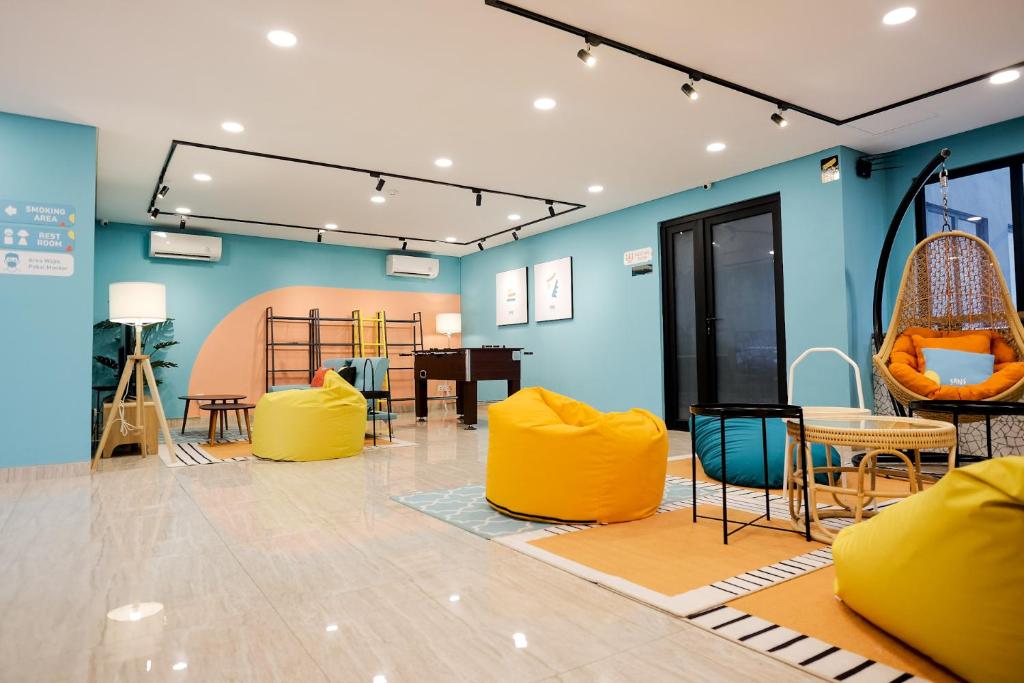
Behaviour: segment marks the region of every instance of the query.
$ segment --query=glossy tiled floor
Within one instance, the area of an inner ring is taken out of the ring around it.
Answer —
[[[167,469],[155,458],[126,457],[104,462],[96,476],[0,485],[0,681],[336,681],[375,683],[411,681],[659,681],[799,680],[804,675],[645,606],[392,502],[391,494],[484,482],[487,430],[463,431],[450,419],[434,418],[424,427],[403,416],[397,435],[419,445],[373,452],[341,461],[296,464],[251,462]],[[106,618],[111,608],[143,602],[161,602],[165,608],[156,616],[121,622]],[[674,453],[686,452],[687,440],[673,435]]]

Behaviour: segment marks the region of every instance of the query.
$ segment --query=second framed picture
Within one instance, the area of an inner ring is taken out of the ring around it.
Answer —
[[[539,322],[573,318],[572,256],[534,265],[535,291],[535,320]]]
[[[496,322],[498,326],[528,323],[527,266],[516,269],[502,272],[496,274]]]

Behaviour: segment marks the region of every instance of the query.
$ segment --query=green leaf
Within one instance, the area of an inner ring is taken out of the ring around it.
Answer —
[[[96,362],[103,366],[116,371],[119,367],[117,360],[107,357],[98,355],[93,358]]]
[[[178,367],[178,364],[170,361],[162,360],[151,360],[151,366],[154,368],[174,368]]]
[[[179,344],[180,342],[176,340],[168,340],[157,343],[153,347],[153,351],[161,350]]]

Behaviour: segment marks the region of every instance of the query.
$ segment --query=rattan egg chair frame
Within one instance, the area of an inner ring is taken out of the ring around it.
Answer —
[[[891,374],[888,365],[896,339],[909,327],[922,327],[940,331],[994,330],[1013,348],[1019,361],[1024,359],[1024,330],[993,251],[984,240],[964,232],[948,229],[948,220],[944,222],[944,229],[917,244],[906,262],[888,331],[881,333],[881,293],[885,270],[895,234],[908,207],[936,167],[943,165],[940,181],[945,193],[946,181],[944,162],[950,151],[943,149],[915,180],[896,213],[883,247],[883,259],[876,274],[874,312],[876,353],[873,357],[873,365],[897,404],[904,408],[912,401],[929,399],[906,388]],[[1024,378],[1008,389],[987,399],[991,401],[1018,401],[1024,393]]]

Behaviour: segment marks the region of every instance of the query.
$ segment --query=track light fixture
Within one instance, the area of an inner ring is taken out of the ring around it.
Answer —
[[[474,190],[473,191],[475,195],[475,205],[478,207],[482,206],[482,194],[480,190]]]
[[[154,221],[157,219],[160,214],[160,212],[158,208],[154,207],[150,209],[149,215],[150,219]]]
[[[773,113],[770,118],[772,122],[776,125],[781,128],[788,126],[789,121],[783,117],[782,112],[787,110],[785,108],[780,106],[777,112]]]
[[[185,216],[181,216],[179,222],[179,229],[183,231],[186,229],[187,220]]]
[[[549,215],[550,216],[552,217],[555,216],[555,210],[553,206],[553,201],[549,200],[546,201]]]
[[[483,251],[485,248],[483,242],[483,240],[482,240],[478,242],[477,245],[479,251]]]
[[[317,237],[317,243],[322,243],[325,232],[325,231],[321,229],[322,230],[318,230]]]
[[[169,192],[169,186],[165,185],[162,185],[158,192],[158,196],[161,198],[165,198]]]
[[[406,251],[408,247],[408,241],[403,238],[401,242],[401,249],[402,251]]]
[[[379,192],[382,190],[385,184],[385,179],[379,174],[375,173],[370,176],[378,179],[376,186],[376,191]]]
[[[591,53],[591,47],[596,47],[600,45],[600,41],[592,36],[588,36],[585,38],[586,42],[586,46],[577,52],[577,57],[588,67],[594,67],[597,62],[597,58]]]
[[[517,241],[520,239],[518,235],[518,230],[514,230],[512,233],[512,236],[515,241]]]
[[[685,96],[692,100],[696,100],[699,98],[699,94],[693,84],[692,79],[689,83],[685,83],[681,86],[681,90]]]

